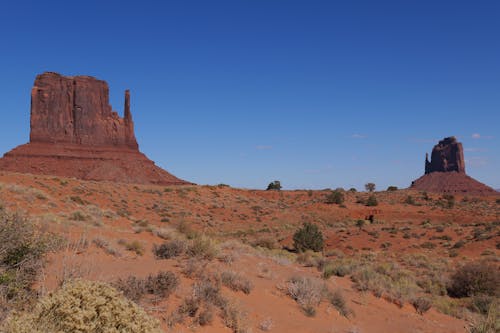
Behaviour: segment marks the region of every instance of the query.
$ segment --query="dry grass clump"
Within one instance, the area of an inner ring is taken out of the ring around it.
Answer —
[[[127,241],[122,239],[118,241],[119,244],[124,246],[127,251],[130,251],[135,253],[140,256],[142,256],[144,253],[144,246],[141,242],[136,240],[132,241]]]
[[[138,306],[125,298],[115,289],[105,283],[80,280],[76,280],[65,284],[62,288],[40,300],[32,311],[24,313],[15,313],[8,318],[2,329],[6,333],[35,333],[58,332],[101,333],[122,333],[127,332],[161,333],[157,320],[150,317]]]
[[[327,290],[323,282],[317,279],[306,277],[293,277],[288,281],[286,289],[287,294],[299,304],[306,315],[310,316],[314,316],[316,312],[316,308],[320,303]]]
[[[92,242],[93,244],[102,249],[108,254],[119,257],[120,255],[119,251],[112,247],[107,240],[100,237],[97,237],[92,240]]]
[[[166,298],[179,286],[179,279],[173,272],[160,272],[155,275],[151,274],[143,280],[134,276],[130,276],[125,279],[120,278],[113,284],[117,289],[123,292],[124,296],[133,301],[136,302],[140,301],[146,294],[153,295],[162,298]]]
[[[219,248],[215,241],[209,237],[203,236],[196,236],[191,240],[186,252],[189,256],[201,259],[212,260],[217,257],[219,252]]]
[[[253,288],[252,282],[240,274],[230,271],[222,272],[220,276],[222,284],[234,291],[241,291],[245,293],[245,294],[249,294]]]
[[[498,302],[493,302],[490,306],[486,315],[473,323],[469,329],[469,333],[495,333],[500,332],[500,318],[499,313],[500,313],[499,309]]]
[[[432,302],[430,299],[423,297],[419,297],[417,298],[412,300],[411,303],[415,309],[418,314],[422,315],[429,310],[432,306]]]
[[[338,311],[342,316],[347,317],[353,315],[353,311],[347,306],[347,303],[341,291],[337,289],[337,290],[332,293],[328,296],[330,302]]]
[[[228,328],[229,328],[235,333],[239,333],[246,332],[245,314],[240,307],[223,296],[221,292],[221,283],[219,279],[206,277],[196,282],[193,286],[192,295],[184,299],[178,309],[171,314],[167,321],[170,326],[184,322],[186,317],[191,317],[193,324],[197,324],[203,326],[212,322],[214,317],[214,313],[218,312],[220,317]]]

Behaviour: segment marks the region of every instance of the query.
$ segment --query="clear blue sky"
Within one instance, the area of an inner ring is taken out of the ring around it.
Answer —
[[[19,1],[0,2],[0,154],[28,141],[29,127],[30,90],[37,73],[55,71],[67,75],[86,74],[109,82],[113,108],[122,114],[124,89],[131,89],[133,115],[140,149],[158,164],[179,177],[201,184],[226,183],[236,187],[265,188],[270,181],[277,179],[287,188],[362,187],[368,181],[375,182],[380,190],[390,185],[405,187],[424,172],[424,156],[440,138],[454,134],[464,145],[468,174],[496,188],[500,188],[500,1],[441,1],[437,0],[351,1],[277,0],[177,1]]]

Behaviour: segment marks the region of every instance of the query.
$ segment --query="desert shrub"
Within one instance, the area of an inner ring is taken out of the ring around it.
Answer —
[[[330,294],[329,296],[329,300],[331,304],[335,307],[342,316],[347,317],[352,314],[352,312],[347,305],[347,303],[342,293],[338,288],[337,290]]]
[[[187,249],[187,254],[191,257],[195,257],[201,259],[211,260],[218,256],[219,248],[214,240],[208,237],[204,236],[198,236],[193,238],[190,243]]]
[[[318,226],[307,222],[298,230],[297,230],[293,237],[294,242],[294,246],[297,251],[302,252],[308,250],[317,251],[321,251],[323,248],[323,235]]]
[[[370,192],[373,192],[375,190],[376,186],[375,184],[370,182],[371,183],[366,183],[365,185],[365,189]]]
[[[69,218],[74,221],[86,221],[89,217],[82,212],[80,211],[76,211],[72,213]]]
[[[146,290],[149,294],[158,296],[164,298],[168,297],[179,285],[179,278],[172,272],[160,272],[155,275],[149,275],[146,279],[145,284]]]
[[[405,201],[405,203],[411,205],[415,205],[415,202],[414,198],[410,195],[408,195]]]
[[[133,301],[137,302],[147,294],[154,295],[162,298],[166,298],[179,286],[179,279],[173,272],[160,272],[155,275],[151,274],[144,279],[138,278],[134,276],[130,276],[126,279],[120,278],[113,284],[117,289],[123,292],[124,296]]]
[[[65,284],[62,288],[40,300],[31,311],[24,313],[16,313],[9,317],[3,327],[1,332],[10,333],[34,333],[57,332],[73,332],[86,333],[107,332],[111,333],[126,332],[141,332],[148,333],[161,332],[157,320],[150,317],[138,306],[125,298],[114,288],[104,283],[78,280]]]
[[[366,206],[376,206],[378,205],[378,201],[375,195],[370,195],[366,201]]]
[[[492,296],[482,295],[475,295],[470,298],[470,303],[467,307],[472,311],[480,313],[486,316],[492,304],[495,302],[496,298]]]
[[[253,288],[252,283],[248,279],[241,275],[237,273],[229,271],[224,271],[226,272],[222,272],[220,276],[222,284],[234,291],[241,291],[245,293],[245,294],[249,294]]]
[[[227,302],[221,309],[221,316],[226,326],[231,329],[233,333],[242,333],[247,332],[245,321],[246,317],[245,314],[237,304],[233,302]]]
[[[331,263],[324,266],[322,277],[323,275],[323,278],[327,279],[332,276],[336,276],[343,277],[351,273],[352,272],[352,268],[351,267],[347,265],[334,263]]]
[[[272,182],[268,185],[267,190],[277,190],[277,191],[281,190],[282,187],[280,181],[275,180],[275,181]]]
[[[206,303],[213,305],[220,308],[228,301],[221,295],[221,286],[219,282],[212,279],[206,278],[202,280],[197,282],[193,286],[193,294],[195,298]]]
[[[325,203],[330,204],[343,204],[345,199],[344,198],[344,193],[341,192],[343,191],[335,190],[326,196]]]
[[[319,280],[306,277],[293,277],[288,281],[287,288],[287,294],[299,304],[306,315],[310,316],[314,316],[316,307],[319,305],[326,291],[324,283]]]
[[[461,267],[458,268],[450,278],[450,282],[448,288],[448,293],[454,297],[467,297],[482,294],[492,296],[498,296],[500,293],[500,276],[498,268],[485,262],[470,262]]]
[[[158,246],[154,244],[153,251],[156,258],[161,259],[170,259],[182,255],[186,249],[186,245],[184,241],[176,239],[171,241],[166,242]]]
[[[4,318],[7,308],[21,308],[29,303],[30,299],[35,299],[36,295],[32,289],[32,285],[40,272],[44,263],[44,256],[51,246],[49,239],[45,234],[38,231],[33,225],[32,221],[19,214],[10,214],[3,210],[0,210],[0,321]]]
[[[396,186],[388,186],[387,191],[397,191],[398,189],[398,187]]]
[[[432,305],[432,301],[430,299],[423,297],[419,297],[412,300],[411,303],[415,309],[418,314],[422,315],[430,309]]]

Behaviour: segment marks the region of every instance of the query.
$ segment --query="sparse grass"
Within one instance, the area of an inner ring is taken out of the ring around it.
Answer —
[[[102,249],[108,254],[115,256],[120,256],[120,252],[110,245],[108,241],[102,238],[98,237],[97,237],[92,240],[93,244]]]
[[[339,289],[338,289],[331,293],[328,298],[330,302],[337,310],[342,316],[347,317],[348,317],[353,314],[352,310],[347,306],[347,303],[342,293]]]
[[[128,241],[121,239],[120,241],[119,239],[119,244],[124,246],[127,251],[130,251],[135,253],[140,256],[142,256],[144,253],[144,246],[141,242],[136,240],[132,241]]]
[[[234,291],[241,291],[245,293],[245,294],[249,294],[253,288],[251,281],[239,274],[231,271],[222,272],[220,276],[222,284]]]

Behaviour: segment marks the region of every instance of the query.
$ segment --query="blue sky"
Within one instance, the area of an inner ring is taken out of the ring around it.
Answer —
[[[464,144],[467,173],[494,188],[500,187],[500,1],[295,1],[291,0],[165,1],[20,1],[0,3],[0,115],[0,154],[28,141],[30,92],[36,74],[53,70],[66,75],[92,75],[109,82],[112,107],[122,113],[124,89],[131,89],[132,113],[141,150],[158,164],[179,177],[201,184],[224,183],[239,187],[265,188],[270,181],[277,179],[287,188],[363,187],[366,182],[375,182],[380,190],[390,185],[406,187],[423,173],[425,155],[439,139],[453,134]]]

